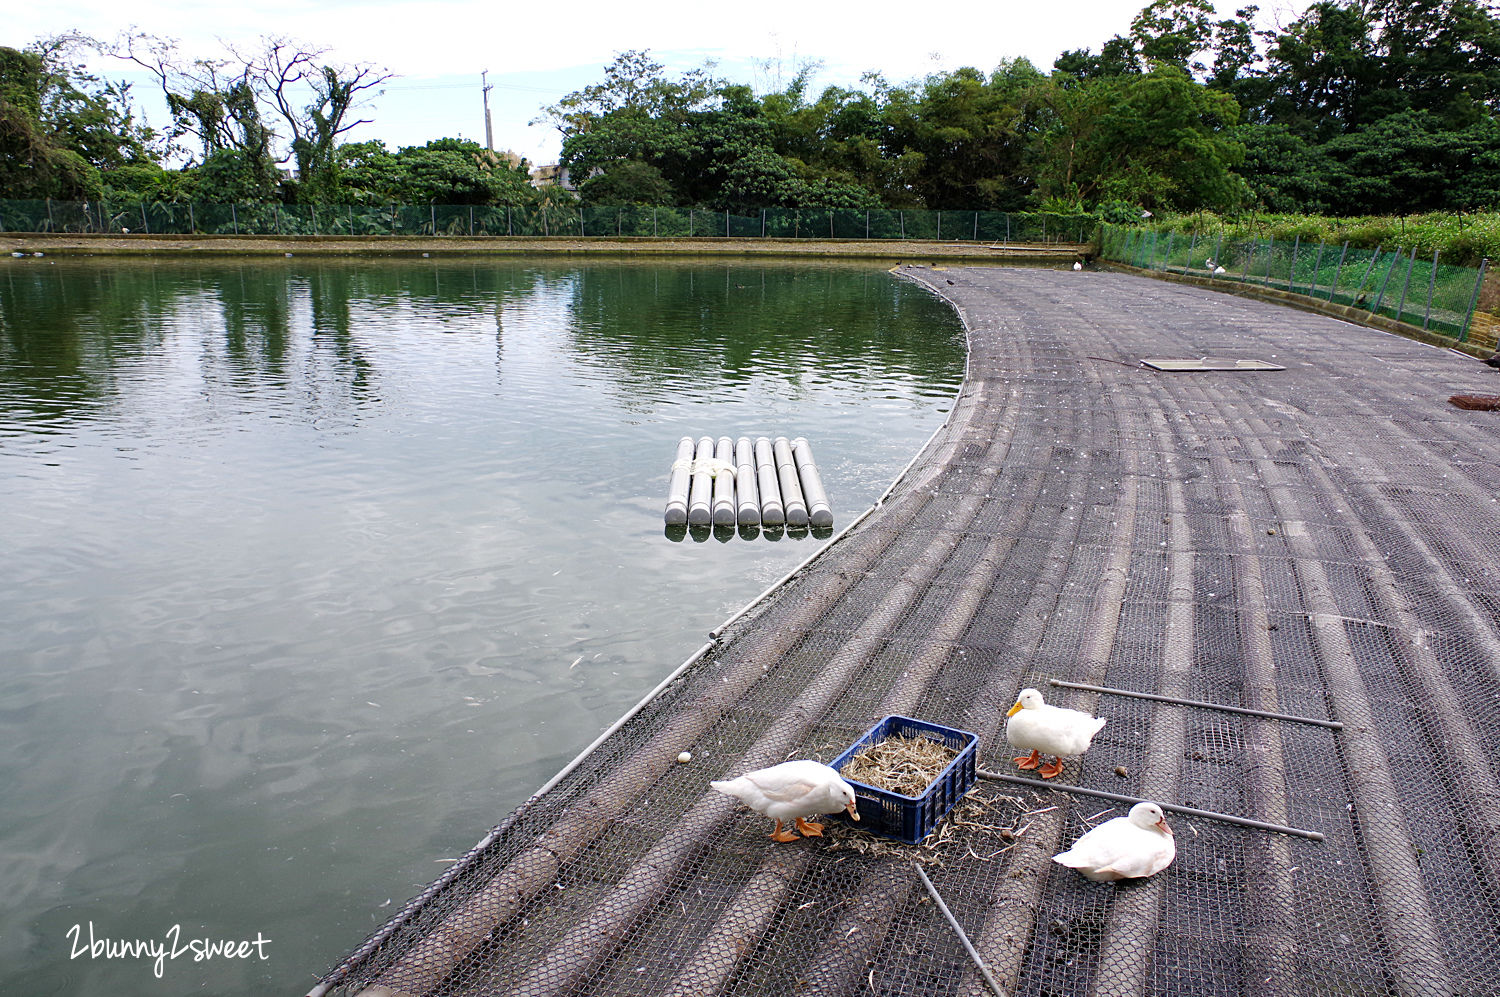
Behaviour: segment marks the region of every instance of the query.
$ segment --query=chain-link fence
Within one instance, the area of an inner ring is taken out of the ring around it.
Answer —
[[[1222,234],[1185,236],[1148,228],[1106,225],[1101,234],[1101,258],[1138,267],[1260,285],[1335,304],[1355,307],[1466,342],[1485,269],[1443,264],[1437,251],[1429,258],[1419,257],[1415,250],[1377,248],[1373,251],[1351,248],[1347,242],[1337,245],[1268,239],[1225,239]]]
[[[1036,212],[893,210],[800,210],[768,208],[749,214],[694,208],[574,205],[549,206],[212,204],[191,202],[112,203],[105,201],[0,200],[0,232],[110,234],[133,232],[148,234],[492,237],[519,236],[700,238],[729,238],[925,240],[1044,243],[1082,243],[1092,239],[1098,222],[1093,216]]]

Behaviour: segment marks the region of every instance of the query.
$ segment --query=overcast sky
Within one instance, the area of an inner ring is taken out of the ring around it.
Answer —
[[[529,126],[542,107],[603,77],[603,67],[625,49],[647,49],[674,74],[715,61],[715,74],[765,88],[777,80],[763,69],[766,59],[783,67],[783,81],[803,59],[822,61],[813,86],[854,85],[861,74],[874,69],[895,83],[966,65],[991,70],[1002,60],[1025,57],[1046,71],[1063,50],[1098,47],[1111,36],[1124,33],[1146,0],[999,0],[934,4],[881,0],[817,0],[794,3],[772,0],[747,5],[677,0],[626,2],[474,2],[470,0],[261,0],[225,8],[195,0],[50,0],[9,4],[0,44],[17,47],[73,29],[107,39],[128,28],[179,39],[183,54],[201,58],[221,53],[223,41],[247,46],[269,33],[330,50],[329,61],[377,63],[399,74],[361,115],[375,120],[347,137],[351,140],[381,138],[392,148],[450,135],[485,141],[480,73],[488,69],[495,147],[513,149],[536,163],[556,162],[561,139],[550,125]],[[90,65],[97,73],[136,81],[134,92],[152,125],[167,124],[150,76],[127,73],[127,64],[106,60]],[[1239,2],[1220,2],[1217,9],[1228,17]],[[1290,8],[1287,3],[1265,2],[1262,8]]]

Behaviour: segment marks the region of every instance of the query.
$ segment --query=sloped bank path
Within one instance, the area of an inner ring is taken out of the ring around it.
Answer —
[[[953,415],[881,507],[752,613],[557,784],[498,827],[457,869],[334,970],[315,994],[978,994],[990,992],[910,867],[920,860],[994,976],[1013,994],[1500,994],[1500,621],[1500,416],[1450,407],[1449,394],[1495,390],[1492,371],[1474,360],[1322,316],[1127,274],[994,268],[902,269],[954,304],[969,331],[969,376]],[[708,789],[707,781],[792,757],[831,759],[881,717],[896,712],[979,734],[982,768],[1015,772],[1003,737],[1004,713],[1025,685],[1109,719],[1084,759],[1070,760],[1062,781],[1320,831],[1321,843],[1202,820],[1176,818],[1178,861],[1146,883],[1094,884],[1050,862],[1050,855],[1111,812],[1100,801],[983,782],[934,847],[877,846],[836,825],[825,839],[773,845],[767,822]],[[1341,731],[1050,687],[1052,678],[1340,721]],[[1139,366],[1141,358],[1208,355],[1275,361],[1285,371],[1160,373]]]

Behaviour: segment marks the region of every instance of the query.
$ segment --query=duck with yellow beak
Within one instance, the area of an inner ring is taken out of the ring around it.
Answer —
[[[1030,750],[1030,754],[1015,759],[1019,768],[1025,770],[1036,769],[1044,779],[1055,777],[1063,771],[1062,757],[1083,754],[1106,721],[1084,712],[1045,704],[1040,692],[1032,687],[1021,691],[1015,704],[1007,713],[1006,735],[1009,743],[1020,750]],[[1055,756],[1052,762],[1043,763],[1040,756],[1044,753]]]

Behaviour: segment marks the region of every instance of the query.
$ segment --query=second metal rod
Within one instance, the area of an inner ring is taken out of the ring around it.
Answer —
[[[1213,709],[1240,714],[1315,725],[1341,731],[1344,725],[1340,722],[1277,713],[1194,700],[1190,700],[1120,689],[1049,679],[1049,684],[1055,686],[1196,707]]]
[[[1313,831],[1226,814],[1156,801],[1163,810],[1188,816],[1214,820],[1301,837],[1316,841],[1324,841],[1325,835],[1321,832]],[[1041,790],[1053,790],[1105,799],[1120,803],[1134,804],[1144,802],[1143,798],[1064,784],[1051,784],[1032,779],[976,768],[976,774],[984,779],[1026,786]]]

